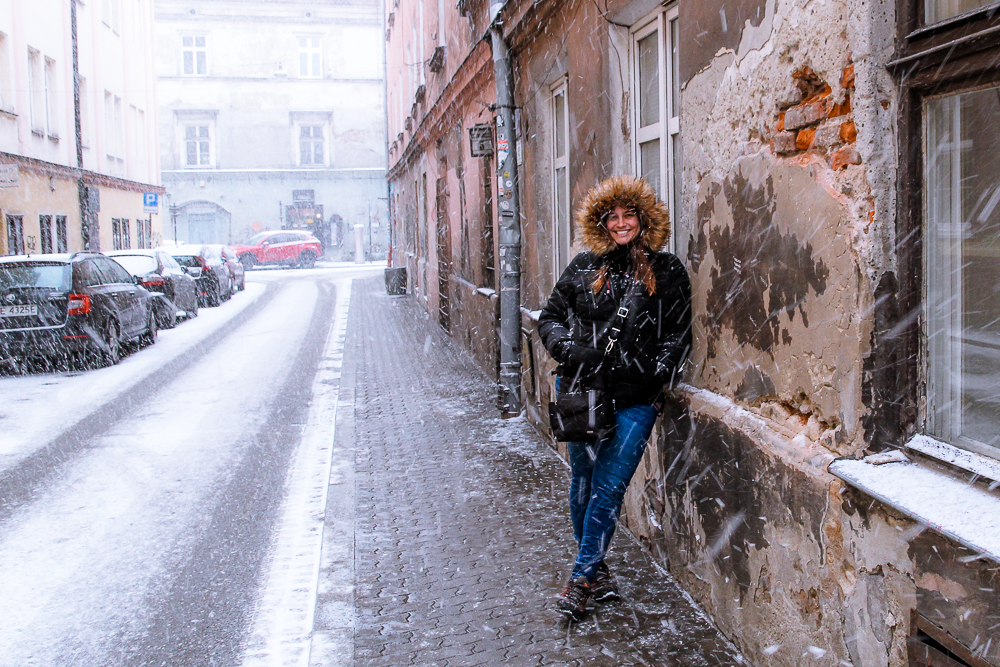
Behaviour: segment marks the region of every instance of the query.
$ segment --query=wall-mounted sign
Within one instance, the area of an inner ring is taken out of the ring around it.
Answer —
[[[472,157],[481,157],[493,155],[492,128],[487,124],[480,124],[469,127],[470,144]]]
[[[0,187],[19,187],[19,171],[17,165],[11,164],[2,164],[0,167]]]
[[[158,193],[152,192],[143,192],[144,213],[158,213]]]

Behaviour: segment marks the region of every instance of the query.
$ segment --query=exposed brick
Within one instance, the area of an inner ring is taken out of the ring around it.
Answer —
[[[815,136],[812,145],[815,148],[830,148],[841,143],[840,132],[841,123],[835,120],[827,120],[816,127]]]
[[[847,145],[836,151],[831,158],[831,165],[834,170],[838,170],[852,164],[861,164],[861,158],[857,150],[854,145]]]
[[[853,63],[844,68],[841,83],[843,88],[848,89],[853,89],[855,84],[855,69]]]
[[[832,104],[829,100],[824,100],[806,104],[802,104],[790,108],[785,112],[784,121],[784,126],[786,130],[795,130],[813,124],[826,117]]]
[[[785,119],[785,112],[781,112],[778,117],[778,120],[775,126],[775,131],[779,132],[784,131],[785,127],[784,125]]]
[[[852,111],[851,95],[849,93],[845,95],[843,102],[839,103],[832,103],[829,108],[828,116],[832,118],[847,115]]]
[[[855,124],[852,120],[841,124],[839,132],[841,139],[845,142],[850,143],[855,141],[857,137],[857,132]]]
[[[811,147],[816,132],[814,128],[806,128],[799,130],[796,136],[795,146],[799,150],[806,150]]]
[[[778,155],[786,155],[796,152],[796,133],[790,132],[779,132],[773,136],[772,146],[773,152]]]

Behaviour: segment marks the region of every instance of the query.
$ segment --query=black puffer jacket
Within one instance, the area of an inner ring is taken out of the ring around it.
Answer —
[[[690,313],[690,284],[686,270],[674,255],[656,251],[670,232],[666,212],[645,181],[629,177],[612,177],[591,192],[577,216],[578,230],[591,251],[578,254],[563,273],[539,319],[538,330],[545,347],[560,365],[559,374],[571,378],[579,375],[586,386],[603,389],[616,400],[616,408],[651,403],[667,384],[677,380],[678,369],[691,346]],[[629,247],[616,246],[603,226],[604,214],[617,206],[636,209],[640,214],[641,233],[635,242],[643,246],[655,279],[656,290],[652,295],[644,287],[633,300],[638,310],[628,319],[632,324],[621,332],[618,345],[605,357],[608,334],[623,295],[636,278]],[[607,279],[599,292],[594,294],[593,281],[603,266]]]

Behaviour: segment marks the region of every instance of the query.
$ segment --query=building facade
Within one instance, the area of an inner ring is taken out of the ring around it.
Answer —
[[[535,333],[535,321],[563,267],[580,248],[570,221],[574,208],[594,184],[614,173],[640,174],[650,182],[671,211],[674,229],[668,249],[683,260],[692,278],[694,342],[682,383],[669,389],[669,400],[627,496],[623,520],[755,665],[1000,665],[999,543],[1000,421],[992,380],[1000,347],[993,252],[998,236],[1000,186],[990,128],[1000,117],[996,5],[980,0],[831,0],[824,2],[693,0],[510,1],[501,3],[467,0],[456,3],[395,2],[386,7],[390,183],[394,265],[407,267],[415,297],[497,378],[498,191],[508,186],[496,169],[496,89],[489,26],[500,26],[512,75],[517,115],[514,129],[519,192],[522,393],[525,415],[545,433],[554,367]]]
[[[149,207],[145,193],[159,195],[159,157],[156,147],[156,110],[152,44],[153,20],[152,0],[107,0],[93,3],[13,0],[0,7],[0,253],[13,254],[152,247],[162,239],[160,210]]]
[[[157,72],[160,101],[160,143],[164,182],[172,209],[166,232],[184,242],[238,243],[265,229],[306,228],[321,238],[328,259],[354,258],[356,228],[361,231],[366,258],[385,258],[388,238],[385,168],[384,71],[379,0],[303,2],[217,0],[195,4],[169,0],[157,3]]]

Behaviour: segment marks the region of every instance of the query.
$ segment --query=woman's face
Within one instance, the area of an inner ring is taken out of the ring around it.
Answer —
[[[625,245],[629,243],[637,237],[639,233],[639,221],[635,210],[628,209],[618,206],[609,215],[607,221],[607,228],[613,240],[619,245]]]

